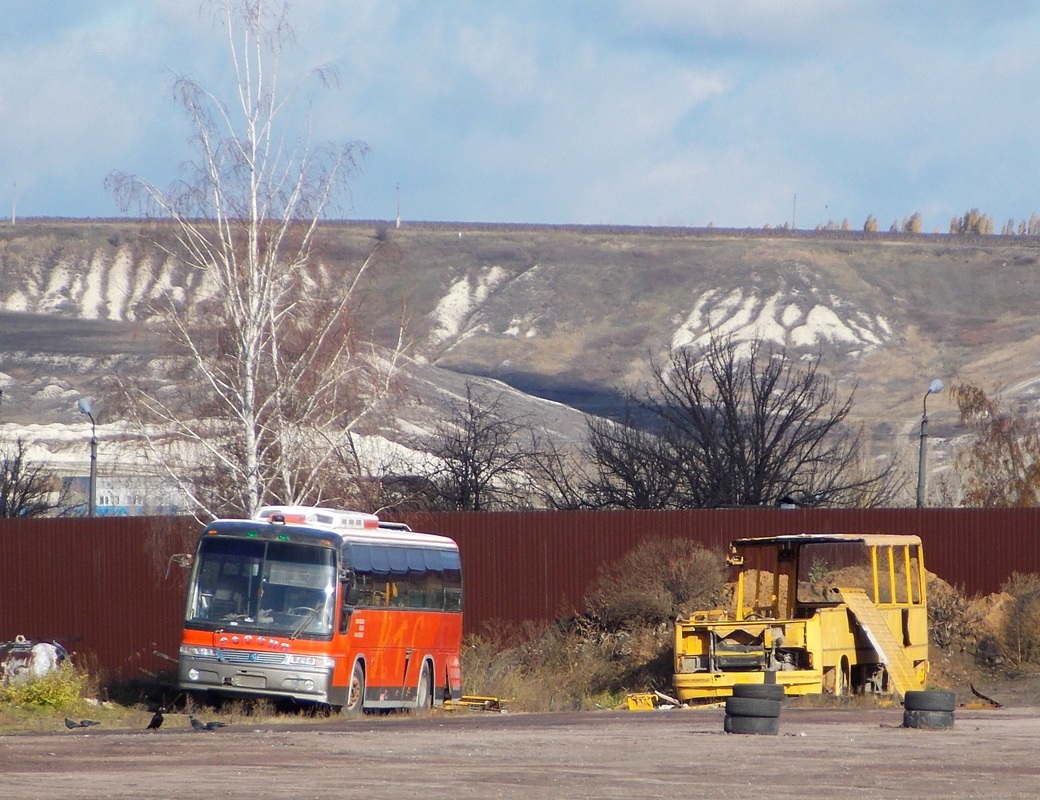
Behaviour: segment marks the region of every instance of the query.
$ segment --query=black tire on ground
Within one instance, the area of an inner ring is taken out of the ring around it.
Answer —
[[[741,717],[775,718],[780,716],[781,700],[755,698],[729,697],[726,702],[726,714],[730,716]]]
[[[923,711],[951,712],[955,709],[956,701],[956,694],[951,691],[924,690],[922,691],[907,691],[904,696],[903,706],[906,710]]]
[[[783,685],[779,684],[734,684],[732,692],[732,697],[778,700],[783,700],[785,696],[785,691]]]
[[[903,717],[903,727],[912,728],[940,729],[954,727],[954,713],[950,711],[912,710],[905,710]]]
[[[724,729],[725,733],[742,734],[778,735],[780,722],[778,717],[728,716],[724,717]]]

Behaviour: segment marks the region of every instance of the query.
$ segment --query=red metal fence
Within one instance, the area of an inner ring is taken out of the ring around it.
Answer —
[[[459,543],[464,567],[466,595],[465,631],[471,635],[491,624],[547,620],[578,610],[598,570],[648,538],[692,538],[721,552],[733,538],[782,533],[819,532],[885,532],[918,534],[923,538],[926,568],[972,595],[996,591],[1012,572],[1040,572],[1040,509],[972,510],[965,509],[819,510],[736,509],[732,510],[412,514],[401,519],[416,529],[453,536]],[[22,634],[33,639],[60,638],[77,653],[109,672],[135,677],[140,670],[154,672],[172,666],[152,652],[177,656],[185,572],[169,560],[176,553],[190,551],[198,525],[188,518],[101,518],[95,519],[0,521],[0,642]]]

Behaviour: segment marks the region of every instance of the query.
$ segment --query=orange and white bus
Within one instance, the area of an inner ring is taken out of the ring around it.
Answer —
[[[461,698],[462,577],[458,545],[447,537],[413,532],[403,525],[381,522],[376,515],[314,507],[270,506],[250,520],[218,520],[207,525],[200,535],[187,592],[184,629],[178,664],[178,686],[191,694],[266,698],[353,711],[398,708],[422,708]]]

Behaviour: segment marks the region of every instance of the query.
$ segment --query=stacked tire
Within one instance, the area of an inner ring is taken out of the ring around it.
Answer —
[[[733,695],[726,700],[726,713],[724,721],[724,729],[726,733],[742,734],[779,735],[779,718],[784,692],[783,686],[779,684],[738,684],[733,687]]]
[[[956,694],[950,691],[924,690],[926,691],[907,691],[904,696],[904,702],[903,727],[910,728],[939,729],[952,727],[954,723],[954,710],[956,702]]]

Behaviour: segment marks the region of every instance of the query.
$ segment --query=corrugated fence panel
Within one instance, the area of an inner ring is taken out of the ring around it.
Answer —
[[[547,620],[579,610],[600,566],[613,562],[648,537],[688,537],[723,553],[732,539],[786,533],[882,532],[916,534],[923,538],[927,568],[969,595],[996,592],[1012,572],[1040,572],[1040,509],[889,509],[867,510],[809,509],[734,509],[674,511],[598,511],[417,514],[402,518],[414,528],[451,536],[459,542],[466,577],[466,633],[477,633],[487,624]]]
[[[809,510],[737,509],[674,511],[605,511],[413,514],[400,518],[417,530],[446,534],[458,541],[463,558],[466,598],[465,633],[481,633],[487,626],[549,620],[578,611],[599,570],[649,538],[691,538],[723,554],[731,539],[782,533],[827,532],[882,532],[919,534],[924,540],[926,568],[971,595],[996,591],[1012,572],[1040,572],[1040,509],[959,509]],[[172,554],[191,550],[198,526],[187,518],[102,518],[94,520],[0,520],[0,641],[22,634],[31,638],[59,638],[106,670],[132,677],[172,666],[151,654],[155,649],[174,657],[178,647],[186,572],[168,562]]]
[[[82,659],[109,672],[137,678],[142,670],[152,673],[172,666],[152,654],[155,649],[176,658],[180,635],[180,622],[186,574],[177,566],[166,572],[168,555],[164,546],[183,538],[167,533],[168,521],[143,518],[101,518],[96,520],[62,519],[0,522],[0,640],[11,640],[20,634],[32,639],[58,639]]]

